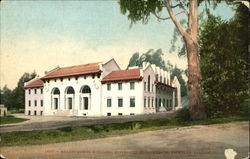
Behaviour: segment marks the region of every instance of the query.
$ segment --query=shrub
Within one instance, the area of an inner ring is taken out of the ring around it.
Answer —
[[[184,107],[178,111],[177,114],[177,119],[180,121],[190,121],[191,120],[189,108],[188,107]]]

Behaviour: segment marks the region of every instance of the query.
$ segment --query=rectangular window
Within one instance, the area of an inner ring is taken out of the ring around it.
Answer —
[[[41,106],[43,106],[43,100],[41,100],[40,103]]]
[[[122,98],[118,98],[118,107],[123,107],[123,99]]]
[[[107,107],[111,107],[112,105],[112,100],[111,99],[107,99]]]
[[[136,115],[134,113],[130,113],[130,115]]]
[[[107,113],[107,116],[111,116],[111,113]]]
[[[124,115],[122,113],[118,113],[119,117],[120,116]]]
[[[135,99],[136,98],[132,97],[130,99],[130,107],[135,107]]]
[[[34,89],[34,94],[37,94],[37,89]]]
[[[34,115],[37,115],[36,112],[37,111],[34,111]]]
[[[150,107],[150,97],[148,97],[148,107]]]
[[[27,105],[31,106],[31,101],[29,99],[28,103],[30,103]]]
[[[144,91],[146,91],[146,82],[144,82]]]
[[[146,107],[146,97],[144,97],[144,107]]]
[[[111,84],[109,84],[111,83],[107,84],[107,90],[110,91],[111,89]]]
[[[166,106],[169,107],[169,102],[167,98],[167,102]]]
[[[152,98],[152,102],[151,105],[153,109],[154,106],[154,98]]]
[[[130,90],[134,90],[135,86],[135,82],[130,82]]]
[[[43,89],[41,87],[40,91],[42,95],[43,93]]]
[[[158,74],[156,74],[156,81],[158,81]]]
[[[152,92],[154,92],[154,85],[152,83]]]
[[[40,113],[41,117],[43,115],[43,111],[41,111]]]
[[[28,90],[29,94],[31,94],[31,90],[30,89]]]
[[[122,83],[118,83],[118,90],[122,90]]]
[[[72,109],[73,105],[73,101],[72,97],[68,97],[68,109]]]
[[[34,101],[34,106],[37,106],[37,100]]]

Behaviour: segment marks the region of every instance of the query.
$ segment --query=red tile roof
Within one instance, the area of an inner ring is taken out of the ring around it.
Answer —
[[[88,74],[97,73],[101,71],[99,66],[100,62],[96,62],[98,63],[92,63],[80,65],[67,67],[61,68],[58,69],[48,74],[41,78],[42,79],[49,79],[53,78],[66,77],[80,75]]]
[[[175,89],[175,87],[173,87],[170,85],[157,81],[155,81],[156,86],[157,85],[160,85],[168,87]]]
[[[25,84],[24,89],[31,88],[36,88],[43,87],[43,81],[40,79],[36,79],[30,82],[26,85]]]
[[[115,71],[112,72],[105,77],[103,78],[102,83],[111,82],[123,81],[136,80],[140,80],[143,78],[140,75],[140,68],[136,68],[136,69],[123,70]]]

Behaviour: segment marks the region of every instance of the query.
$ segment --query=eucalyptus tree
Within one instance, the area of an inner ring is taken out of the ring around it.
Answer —
[[[185,44],[186,55],[188,64],[188,80],[189,100],[190,114],[192,119],[201,119],[207,117],[202,99],[201,74],[198,48],[198,7],[203,0],[178,0],[174,1],[168,0],[121,0],[119,1],[121,13],[127,16],[132,25],[138,21],[142,21],[145,25],[148,21],[150,16],[155,16],[159,21],[170,20],[174,23]],[[181,14],[184,14],[187,20],[186,23],[186,29],[182,24],[181,20],[177,17]],[[217,2],[220,2],[220,0],[215,1],[211,1],[215,6]],[[162,16],[167,14],[169,16]],[[210,3],[209,0],[205,1]]]

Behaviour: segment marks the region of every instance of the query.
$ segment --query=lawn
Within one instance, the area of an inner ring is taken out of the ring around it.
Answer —
[[[230,116],[232,117],[222,118],[209,119],[197,121],[182,121],[177,118],[167,119],[150,120],[142,121],[135,121],[123,123],[117,123],[101,125],[86,126],[72,127],[68,127],[51,130],[41,130],[27,131],[13,132],[1,133],[0,147],[1,146],[28,145],[43,144],[62,142],[80,140],[99,138],[111,136],[116,136],[148,131],[174,128],[187,126],[198,125],[205,125],[219,123],[224,123],[238,121],[248,121],[248,117],[236,116]]]
[[[6,124],[17,123],[22,122],[30,119],[18,118],[17,118],[13,116],[9,115],[5,117],[0,117],[0,125]]]

